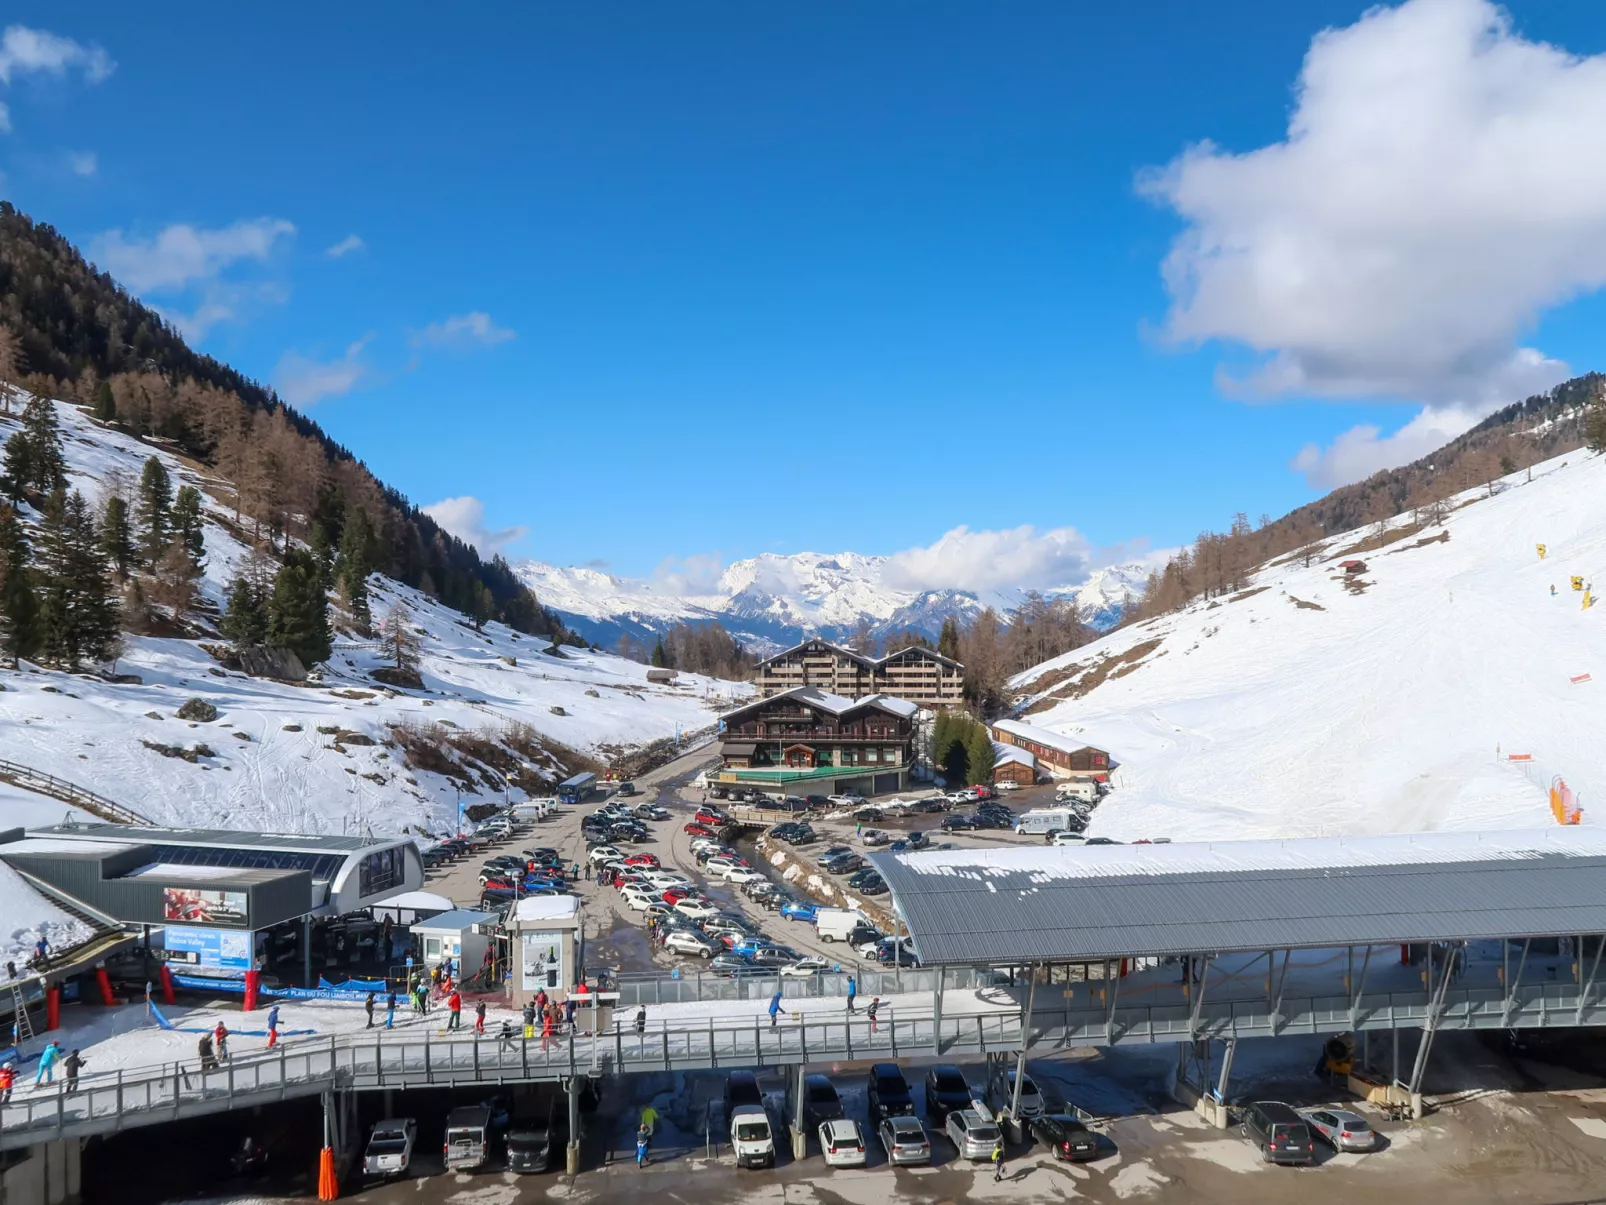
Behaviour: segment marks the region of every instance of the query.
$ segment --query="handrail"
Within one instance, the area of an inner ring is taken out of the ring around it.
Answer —
[[[76,784],[13,761],[0,758],[0,779],[80,808],[109,822],[152,827],[153,821],[127,807]]]

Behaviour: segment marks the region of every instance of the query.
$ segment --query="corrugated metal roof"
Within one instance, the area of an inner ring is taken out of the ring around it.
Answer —
[[[1514,834],[1426,834],[1398,837],[1143,846],[873,854],[924,963],[981,964],[1432,941],[1606,933],[1606,832],[1556,829]]]
[[[394,846],[401,838],[370,838],[336,835],[284,834],[216,829],[137,826],[91,822],[51,826],[29,830],[31,836],[64,840],[114,841],[126,844],[157,844],[291,850],[322,853],[351,853],[367,849]]]

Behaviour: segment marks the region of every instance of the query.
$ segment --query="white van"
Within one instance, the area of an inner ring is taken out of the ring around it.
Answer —
[[[1057,783],[1055,794],[1058,801],[1077,800],[1086,803],[1095,803],[1098,798],[1097,784],[1091,780],[1070,780]]]
[[[1042,834],[1057,830],[1065,830],[1080,826],[1082,821],[1075,809],[1069,807],[1036,809],[1021,814],[1016,821],[1015,832],[1022,834]]]
[[[739,1105],[730,1112],[730,1139],[739,1167],[773,1167],[775,1163],[775,1142],[767,1113],[760,1105]]]
[[[559,807],[556,798],[537,798],[515,805],[515,813],[522,817],[539,821],[547,818],[556,812]]]
[[[822,941],[849,941],[859,929],[873,927],[867,917],[854,909],[820,907],[816,914],[817,933]]]

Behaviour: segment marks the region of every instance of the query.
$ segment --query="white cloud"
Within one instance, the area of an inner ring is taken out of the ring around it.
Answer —
[[[1261,360],[1245,379],[1225,383],[1259,395],[1399,398],[1483,412],[1556,383],[1568,367],[1518,342],[1545,310],[1606,285],[1606,55],[1582,57],[1517,35],[1506,12],[1485,0],[1409,0],[1395,7],[1371,8],[1356,24],[1317,35],[1303,64],[1285,140],[1240,155],[1203,143],[1140,180],[1140,190],[1175,209],[1188,223],[1164,262],[1164,276],[1173,301],[1165,333],[1179,343],[1220,340],[1252,349]]]
[[[1077,584],[1086,579],[1093,563],[1093,552],[1087,540],[1073,528],[1065,527],[1039,532],[1031,524],[1005,530],[973,531],[964,525],[950,530],[930,546],[897,552],[888,559],[883,579],[891,587],[909,590],[953,589],[975,591],[1008,588],[1047,588]]]
[[[529,530],[525,525],[491,530],[485,525],[484,506],[480,500],[470,495],[444,499],[421,509],[449,533],[474,546],[485,557],[492,556],[525,536]]]
[[[0,102],[0,133],[10,133],[13,127],[9,107],[4,102]]]
[[[327,248],[324,253],[329,258],[341,258],[348,254],[365,248],[365,242],[358,234],[352,233]]]
[[[303,408],[311,406],[326,398],[346,395],[368,375],[369,366],[360,358],[367,341],[366,337],[349,345],[342,357],[332,361],[318,362],[291,350],[280,358],[274,374],[274,383],[279,394],[288,404]]]
[[[105,232],[91,241],[93,261],[135,292],[181,288],[199,280],[214,278],[235,263],[247,260],[266,261],[279,239],[293,235],[296,229],[288,220],[265,218],[238,221],[218,229],[204,229],[181,223],[168,226],[151,240],[127,240],[120,229]]]
[[[92,151],[87,152],[68,152],[67,157],[68,166],[73,174],[82,177],[92,177],[98,172],[98,155]]]
[[[1484,409],[1453,406],[1428,406],[1393,434],[1384,436],[1376,425],[1362,424],[1345,431],[1325,448],[1308,442],[1290,462],[1289,467],[1303,474],[1310,488],[1324,492],[1338,486],[1362,480],[1378,471],[1414,461],[1431,453],[1475,425],[1486,413]]]
[[[433,323],[410,336],[413,347],[430,347],[463,348],[474,346],[489,346],[516,338],[516,333],[509,329],[497,326],[487,313],[479,311],[449,317],[442,322]]]
[[[680,596],[699,596],[717,593],[725,565],[723,558],[717,554],[694,554],[684,557],[666,557],[656,566],[651,579],[655,588],[666,594]]]
[[[0,37],[0,81],[9,85],[15,76],[30,74],[63,75],[73,70],[81,71],[87,83],[99,83],[109,76],[116,66],[102,47],[91,44],[86,46],[70,38],[20,25],[10,25]]]

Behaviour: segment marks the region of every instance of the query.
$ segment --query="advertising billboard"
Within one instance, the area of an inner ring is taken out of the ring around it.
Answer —
[[[554,932],[522,934],[522,963],[521,986],[524,991],[533,992],[540,989],[552,990],[558,988],[561,980],[562,934]]]
[[[244,924],[246,920],[247,896],[244,892],[209,890],[181,887],[164,887],[164,918],[169,921],[181,921],[206,924]]]
[[[165,929],[165,946],[168,963],[242,972],[250,969],[252,933],[169,925]]]

